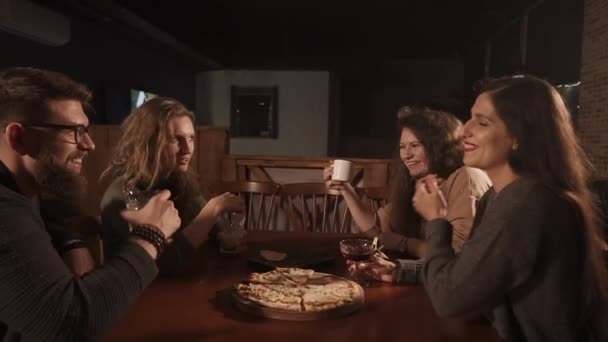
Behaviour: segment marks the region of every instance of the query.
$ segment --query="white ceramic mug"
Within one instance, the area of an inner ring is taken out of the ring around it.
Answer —
[[[333,161],[333,167],[332,180],[337,181],[346,182],[350,180],[353,168],[353,164],[351,161],[338,159]]]

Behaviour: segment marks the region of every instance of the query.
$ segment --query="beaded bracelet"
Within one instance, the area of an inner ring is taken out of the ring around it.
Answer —
[[[153,225],[134,225],[131,234],[151,243],[157,251],[157,255],[161,255],[165,248],[167,243],[164,233],[157,227]]]

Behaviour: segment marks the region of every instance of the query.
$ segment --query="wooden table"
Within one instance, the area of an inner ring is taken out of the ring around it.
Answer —
[[[125,318],[114,327],[104,340],[111,341],[244,341],[252,339],[267,341],[351,342],[356,341],[426,341],[501,341],[488,323],[480,320],[467,322],[456,319],[441,319],[437,317],[422,286],[398,286],[387,284],[377,284],[365,289],[365,305],[363,309],[345,317],[325,320],[302,322],[283,321],[258,318],[238,311],[231,302],[228,289],[252,271],[244,256],[220,257],[213,251],[208,251],[201,257],[206,259],[189,277],[177,279],[158,279],[147,289]],[[250,252],[264,248],[307,248],[313,253],[332,251],[338,254],[338,242],[344,235],[328,234],[263,232],[250,232],[248,236],[248,248]],[[321,271],[345,274],[344,259],[340,256]]]

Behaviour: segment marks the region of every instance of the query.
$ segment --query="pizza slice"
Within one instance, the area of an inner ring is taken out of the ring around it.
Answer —
[[[266,307],[283,309],[293,311],[302,311],[302,288],[286,286],[276,284],[272,285],[266,284],[257,284],[251,283],[249,284],[239,284],[237,287],[237,292],[242,298]]]
[[[281,272],[271,271],[272,272],[258,273],[251,273],[249,277],[249,281],[253,283],[266,284],[270,284],[293,285],[297,285],[297,283],[292,280],[288,278]]]
[[[298,284],[304,284],[314,275],[315,271],[311,269],[293,268],[276,268],[274,271],[281,273],[284,277]]]
[[[323,285],[307,285],[303,288],[302,305],[305,311],[319,311],[332,309],[363,299],[363,291],[360,286],[349,281],[339,281]]]
[[[277,268],[272,271],[263,273],[252,273],[249,277],[249,281],[254,283],[269,284],[275,284],[290,285],[292,286],[300,284],[304,284],[311,278],[315,271],[311,269],[289,268]]]

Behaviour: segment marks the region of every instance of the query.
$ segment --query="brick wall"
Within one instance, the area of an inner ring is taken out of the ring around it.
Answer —
[[[578,119],[578,126],[581,138],[584,145],[595,165],[599,176],[608,177],[608,0],[585,0],[581,76],[580,102],[581,107]]]

